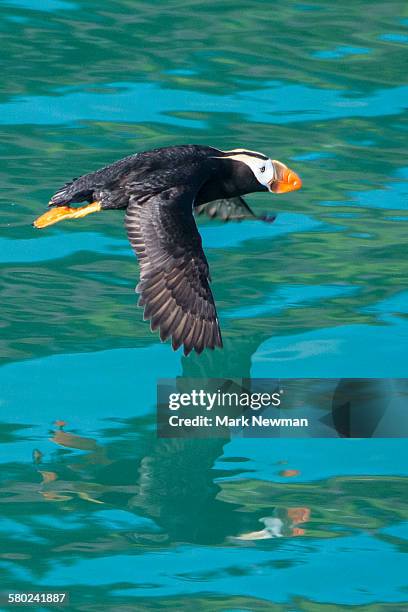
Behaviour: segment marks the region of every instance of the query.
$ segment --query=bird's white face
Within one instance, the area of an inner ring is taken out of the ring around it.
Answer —
[[[259,183],[269,189],[271,184],[275,177],[275,170],[271,159],[268,158],[261,153],[242,149],[236,149],[228,151],[223,151],[226,158],[246,164],[250,169]]]
[[[222,151],[224,159],[229,159],[243,163],[250,169],[259,183],[271,192],[278,193],[282,193],[295,190],[300,188],[302,183],[297,174],[290,170],[282,163],[276,160],[272,160],[261,153],[244,149],[236,149],[228,151]]]
[[[264,186],[270,190],[270,186],[275,178],[275,169],[272,160],[268,158],[262,159],[248,155],[244,154],[238,156],[235,158],[246,164],[251,170],[260,184]]]

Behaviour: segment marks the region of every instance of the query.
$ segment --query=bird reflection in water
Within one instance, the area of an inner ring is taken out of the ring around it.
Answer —
[[[35,464],[42,480],[38,492],[46,502],[59,502],[61,509],[72,510],[79,501],[101,507],[130,511],[153,522],[155,528],[123,533],[124,539],[139,543],[157,545],[182,542],[204,544],[223,544],[241,540],[251,540],[289,535],[300,535],[298,524],[306,521],[308,509],[297,508],[277,509],[271,504],[261,504],[250,512],[244,511],[242,504],[225,498],[219,478],[238,476],[243,470],[230,470],[214,469],[215,462],[222,457],[226,439],[157,439],[143,435],[138,443],[131,446],[125,436],[102,446],[91,438],[68,432],[58,425],[50,438],[60,449],[59,459],[50,469],[43,456],[38,464],[38,449]],[[64,550],[76,550],[76,546],[84,547],[84,542],[73,542],[64,546]],[[261,533],[253,529],[259,520],[266,526]],[[80,455],[67,453],[67,449],[86,452]],[[121,547],[117,540],[114,547]]]
[[[233,543],[232,538],[250,539],[244,535],[253,533],[258,522],[266,516],[265,528],[269,534],[280,531],[276,519],[285,523],[281,533],[297,535],[294,530],[298,528],[289,515],[296,507],[274,515],[276,499],[260,504],[249,512],[242,510],[242,503],[224,499],[222,478],[230,479],[250,470],[237,461],[237,470],[214,468],[215,463],[223,457],[225,445],[229,443],[228,432],[225,439],[156,439],[153,416],[149,416],[149,428],[141,417],[120,423],[125,428],[116,430],[116,438],[102,445],[92,438],[67,431],[65,421],[57,421],[50,438],[59,448],[59,462],[54,467],[55,479],[42,479],[40,493],[46,500],[68,503],[78,499],[96,506],[134,511],[138,516],[152,519],[156,527],[155,533],[128,534],[134,541],[141,537],[152,542],[183,542],[209,544]],[[231,359],[225,362],[221,352],[207,352],[199,356],[182,357],[183,377],[216,378],[223,362],[223,374],[226,378],[246,371],[249,379],[252,354],[263,340],[262,336],[240,337],[240,350],[233,350],[226,338],[226,348]],[[49,471],[42,456],[41,462],[36,464],[39,471]],[[66,449],[85,452],[81,455],[68,453]],[[137,442],[132,442],[132,436],[137,436]],[[237,345],[236,337],[231,344]]]
[[[304,507],[294,507],[292,508],[281,508],[275,512],[275,516],[265,517],[261,518],[260,522],[264,523],[264,529],[242,534],[235,539],[239,540],[250,541],[292,536],[300,536],[305,535],[305,530],[297,525],[306,522],[310,519],[310,508]]]

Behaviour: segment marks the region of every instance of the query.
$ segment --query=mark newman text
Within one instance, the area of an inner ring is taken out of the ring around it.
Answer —
[[[215,416],[214,418],[200,415],[192,418],[180,417],[176,415],[172,415],[169,419],[169,425],[173,427],[262,427],[308,427],[309,423],[307,418],[268,418],[258,415],[254,415],[247,417],[242,416],[234,418],[226,416]]]

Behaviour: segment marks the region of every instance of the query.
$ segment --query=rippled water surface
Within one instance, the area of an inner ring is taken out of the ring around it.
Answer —
[[[2,87],[0,98],[2,216],[1,383],[1,588],[69,590],[72,610],[312,610],[398,611],[406,608],[404,544],[406,537],[406,443],[402,440],[247,440],[157,441],[154,431],[155,382],[160,376],[315,377],[407,376],[408,321],[406,121],[408,16],[405,2],[260,1],[146,2],[126,0],[3,0],[0,4],[2,35]],[[288,163],[303,177],[303,190],[280,198],[261,193],[247,198],[255,210],[278,213],[275,224],[200,222],[225,340],[225,350],[186,359],[158,342],[134,304],[138,267],[125,236],[120,210],[35,232],[31,224],[55,190],[67,180],[135,151],[185,142],[207,143],[224,149],[244,146]]]

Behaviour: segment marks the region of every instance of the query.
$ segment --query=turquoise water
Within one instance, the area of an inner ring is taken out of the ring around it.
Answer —
[[[405,440],[156,440],[155,431],[156,380],[161,376],[286,377],[407,376],[406,358],[408,345],[407,224],[406,100],[407,13],[403,1],[336,3],[326,0],[306,2],[157,2],[151,5],[136,1],[3,0],[0,5],[3,46],[0,103],[2,212],[0,245],[2,266],[0,405],[1,468],[1,588],[8,590],[68,589],[73,610],[345,610],[402,610],[407,601],[403,552],[407,536]],[[260,193],[247,198],[254,210],[278,213],[274,224],[200,222],[225,341],[225,350],[186,358],[157,341],[134,304],[138,267],[124,234],[121,211],[108,212],[36,232],[30,225],[56,189],[67,180],[135,151],[185,142],[205,143],[222,148],[244,147],[262,151],[294,168],[303,179],[303,190],[280,198]]]

